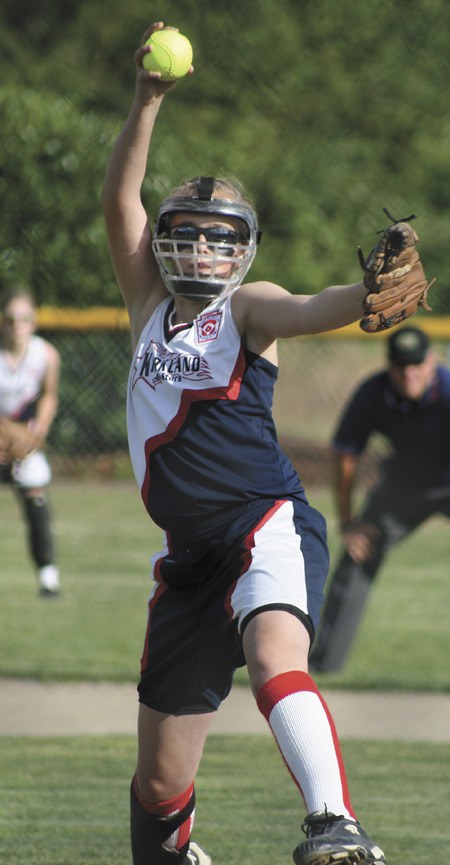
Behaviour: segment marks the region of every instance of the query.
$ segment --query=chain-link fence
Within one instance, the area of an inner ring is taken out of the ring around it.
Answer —
[[[77,310],[47,310],[40,313],[41,333],[59,349],[62,360],[59,410],[49,438],[49,450],[56,471],[79,473],[85,469],[98,474],[119,474],[127,471],[128,463],[125,415],[126,389],[131,353],[130,338],[125,310],[108,308],[89,311]],[[385,363],[385,335],[369,336],[362,334],[357,324],[326,335],[279,341],[280,373],[275,393],[274,412],[280,439],[306,484],[328,482],[330,478],[328,443],[334,426],[346,400],[357,383]],[[450,320],[445,317],[421,316],[416,319],[431,336],[438,357],[444,362],[450,361]],[[362,472],[367,478],[382,442],[374,441],[362,464]]]

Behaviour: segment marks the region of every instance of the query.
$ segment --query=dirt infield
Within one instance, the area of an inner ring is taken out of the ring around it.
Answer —
[[[0,683],[0,735],[22,735],[29,736],[135,734],[137,713],[136,688],[131,684],[85,683],[49,684],[16,679],[2,679]],[[450,742],[450,694],[431,694],[352,692],[329,690],[323,693],[332,712],[340,737],[438,742]],[[248,688],[235,686],[215,717],[212,733],[267,734],[269,729],[257,709]]]

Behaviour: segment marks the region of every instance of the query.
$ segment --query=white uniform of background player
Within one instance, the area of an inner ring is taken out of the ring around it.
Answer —
[[[36,319],[33,298],[27,289],[15,288],[3,295],[0,304],[1,321],[0,330],[0,416],[25,423],[30,435],[29,450],[22,459],[12,459],[7,450],[0,450],[0,482],[12,485],[20,501],[28,530],[29,550],[37,568],[39,589],[41,596],[55,596],[59,590],[59,572],[54,560],[54,543],[47,489],[51,479],[51,471],[47,458],[41,450],[56,412],[60,361],[59,353],[49,342],[34,334]]]

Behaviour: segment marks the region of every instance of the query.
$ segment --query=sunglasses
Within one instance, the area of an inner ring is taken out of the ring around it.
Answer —
[[[169,238],[175,240],[179,251],[189,249],[193,243],[199,240],[200,236],[204,237],[208,244],[218,244],[224,247],[229,247],[246,242],[247,239],[234,229],[221,226],[201,227],[195,225],[187,224],[173,227],[169,229],[168,234]],[[225,254],[232,255],[233,249],[225,249]]]

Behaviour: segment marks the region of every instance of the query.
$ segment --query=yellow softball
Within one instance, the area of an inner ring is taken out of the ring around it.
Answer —
[[[177,31],[168,29],[163,29],[154,32],[144,45],[152,45],[152,51],[144,56],[142,64],[146,70],[161,73],[161,78],[166,81],[175,80],[186,75],[191,65],[193,55],[191,43],[186,37]]]

